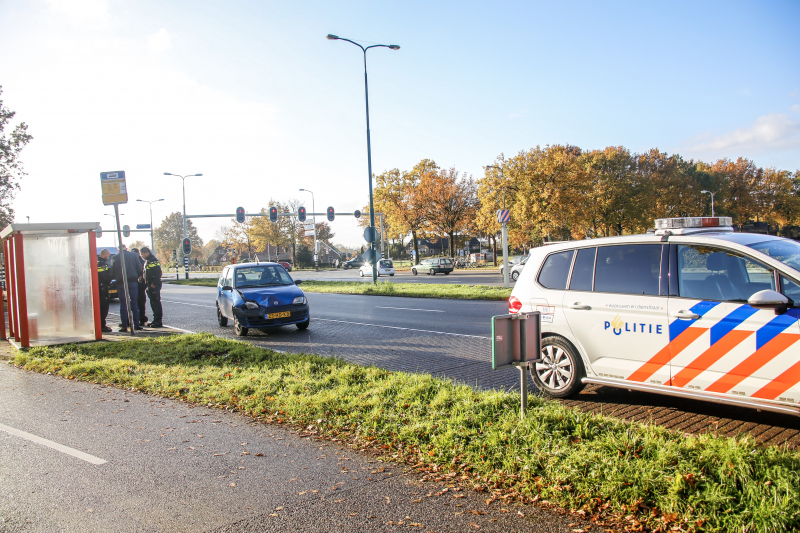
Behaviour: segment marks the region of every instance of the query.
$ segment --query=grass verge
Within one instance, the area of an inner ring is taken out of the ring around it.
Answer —
[[[531,397],[527,419],[519,421],[516,395],[499,391],[481,391],[423,374],[411,374],[355,365],[338,359],[309,355],[281,354],[206,333],[127,341],[35,348],[16,356],[13,363],[28,370],[56,374],[71,379],[105,383],[220,408],[239,410],[268,422],[301,425],[305,432],[345,441],[362,448],[376,449],[396,460],[412,464],[435,479],[459,479],[488,494],[487,504],[497,500],[546,501],[591,517],[597,526],[609,526],[608,520],[623,520],[628,530],[683,531],[787,531],[800,529],[800,453],[783,448],[761,447],[749,438],[733,439],[709,435],[686,437],[657,428],[575,411],[555,402]]]
[[[376,285],[366,282],[347,282],[304,280],[301,287],[305,292],[324,293],[353,294],[426,298],[435,298],[503,301],[508,299],[511,293],[511,289],[482,285],[448,285],[413,283],[394,283],[387,281],[379,281]],[[196,279],[168,281],[172,284],[200,286],[217,286],[218,279],[198,278]]]

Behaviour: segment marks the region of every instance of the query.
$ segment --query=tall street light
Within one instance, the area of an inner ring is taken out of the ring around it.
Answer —
[[[508,249],[508,242],[506,222],[502,222],[502,240],[503,262],[503,275],[505,288],[509,288],[510,284],[509,280]],[[489,165],[485,168],[493,168],[499,170],[501,175],[501,178],[504,182],[504,175],[502,167],[491,165]],[[503,186],[503,208],[505,211],[505,195],[506,187]]]
[[[315,216],[313,216],[314,234],[314,257],[315,269],[318,270],[318,251],[316,231],[316,223]],[[314,199],[314,193],[310,190],[304,189],[302,188],[298,190],[304,192],[309,192],[312,196],[312,212],[316,214]]]
[[[401,48],[397,45],[384,45],[378,44],[365,47],[351,40],[328,34],[327,40],[342,40],[358,46],[363,52],[365,84],[366,122],[366,131],[368,155],[368,173],[370,212],[370,225],[373,235],[375,234],[375,223],[373,193],[372,180],[371,157],[370,133],[369,122],[368,89],[366,54],[367,50],[378,47],[385,47],[395,51]],[[373,283],[377,283],[377,261],[372,263],[373,279]],[[373,255],[377,255],[374,240],[368,244],[373,251]]]
[[[185,177],[198,177],[202,176],[202,173],[198,173],[193,175],[181,175],[173,174],[168,172],[164,172],[164,175],[169,175],[174,176],[181,177],[182,181],[183,189],[183,239],[185,240],[187,236],[186,223],[185,195]],[[185,279],[189,279],[188,273],[188,269],[184,264],[185,272]]]
[[[715,193],[710,191],[704,190],[702,190],[701,193],[708,194],[710,194],[711,198],[711,212],[712,210],[711,216],[713,217],[715,216],[714,209],[714,197]]]
[[[155,255],[154,242],[153,224],[152,209],[152,203],[163,201],[165,199],[161,199],[150,201],[138,199],[137,198],[136,202],[144,202],[149,204],[150,214],[150,218],[151,240],[151,252]]]

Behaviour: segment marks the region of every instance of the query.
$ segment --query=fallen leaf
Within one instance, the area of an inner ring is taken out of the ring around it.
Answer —
[[[259,457],[263,457],[265,455],[262,453],[256,453],[255,456]]]
[[[234,483],[230,483],[231,488],[232,487],[234,487],[237,485]]]

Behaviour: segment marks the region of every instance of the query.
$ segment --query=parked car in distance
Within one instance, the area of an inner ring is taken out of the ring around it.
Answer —
[[[430,275],[434,275],[438,273],[443,273],[446,275],[453,271],[454,264],[451,258],[430,258],[422,260],[419,264],[412,267],[412,274],[416,275],[421,272]]]
[[[380,278],[381,275],[386,276],[394,276],[395,272],[392,261],[387,259],[380,259],[377,265],[377,274]],[[359,275],[363,277],[367,276],[372,277],[372,264],[366,263],[359,269]]]
[[[510,268],[509,273],[510,280],[515,281],[519,278],[520,274],[528,260],[529,256],[523,256],[521,260]]]
[[[526,256],[524,255],[515,255],[508,258],[509,272],[511,272],[511,268],[515,265],[519,264]],[[498,260],[500,261],[499,271],[502,276],[504,272],[504,266],[500,258],[498,256]]]
[[[280,261],[277,263],[284,267],[284,269],[291,273],[292,270],[292,266],[290,263],[282,261]]]
[[[295,282],[281,265],[276,263],[244,263],[224,267],[217,288],[216,309],[218,324],[222,327],[227,326],[229,321],[233,321],[236,336],[246,336],[250,327],[266,331],[270,328],[293,324],[300,330],[306,330],[310,323],[310,311],[308,302],[303,292],[298,286],[302,281]]]
[[[359,268],[365,264],[364,260],[360,257],[355,257],[343,263],[342,268],[344,269]]]

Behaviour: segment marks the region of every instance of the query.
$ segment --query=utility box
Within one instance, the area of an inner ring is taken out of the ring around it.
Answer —
[[[96,234],[100,227],[98,222],[85,223],[11,224],[0,232],[4,255],[8,309],[8,340],[18,348],[96,340],[102,339],[100,323],[99,290],[97,271]],[[0,320],[0,332],[5,339],[5,322]]]

